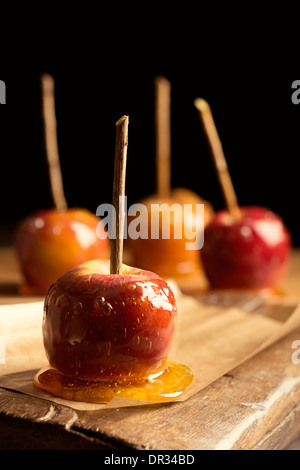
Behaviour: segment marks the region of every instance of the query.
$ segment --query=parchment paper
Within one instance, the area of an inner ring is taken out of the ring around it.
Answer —
[[[177,300],[178,312],[178,318],[175,337],[169,359],[189,366],[194,371],[194,381],[179,398],[170,398],[169,402],[185,400],[210,384],[218,378],[244,362],[292,331],[300,326],[300,306],[295,306],[286,310],[282,307],[282,319],[278,313],[277,308],[275,317],[245,312],[239,308],[226,308],[202,303],[190,296],[182,294],[176,285],[172,285]],[[93,404],[64,400],[53,396],[36,388],[33,384],[33,377],[36,372],[47,364],[43,346],[41,329],[43,312],[43,302],[30,302],[32,303],[0,306],[0,386],[9,389],[45,399],[77,409],[86,410],[92,410],[110,408],[119,408],[125,406],[140,406],[144,404],[154,403],[116,397],[109,404]],[[1,348],[5,345],[5,360],[1,359]]]

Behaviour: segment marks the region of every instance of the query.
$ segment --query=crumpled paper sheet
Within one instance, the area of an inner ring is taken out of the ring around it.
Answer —
[[[272,344],[293,330],[300,326],[300,306],[288,311],[283,308],[282,319],[278,314],[277,308],[275,318],[258,314],[245,312],[239,308],[226,308],[202,303],[190,296],[182,294],[176,285],[172,285],[177,300],[178,312],[178,319],[175,337],[169,359],[189,366],[194,371],[194,381],[179,398],[170,398],[170,401],[181,401],[185,400]],[[43,302],[32,302],[27,304],[7,305],[0,306],[0,347],[5,343],[5,361],[1,361],[1,347],[0,350],[0,386],[30,395],[42,398],[80,410],[91,410],[132,406],[154,403],[115,397],[109,404],[94,404],[70,401],[58,398],[40,390],[33,385],[33,379],[35,372],[47,364],[42,341],[42,328]]]

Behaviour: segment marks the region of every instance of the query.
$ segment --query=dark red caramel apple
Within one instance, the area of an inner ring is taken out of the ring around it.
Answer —
[[[97,258],[107,258],[109,254],[109,239],[98,239],[96,231],[103,230],[100,219],[87,210],[83,209],[70,209],[64,210],[50,209],[37,212],[26,218],[19,226],[16,236],[16,248],[20,266],[25,278],[26,284],[24,291],[45,295],[53,282],[73,267],[85,261]]]
[[[206,228],[204,234],[204,245],[201,251],[202,261],[205,271],[212,288],[221,289],[260,289],[277,288],[286,271],[289,259],[291,247],[291,237],[281,218],[268,209],[255,207],[241,207],[241,220],[235,222],[226,210],[218,212],[213,220]]]
[[[152,374],[158,374],[164,371],[173,336],[177,311],[174,295],[167,283],[154,273],[123,265],[121,274],[110,274],[110,262],[106,260],[93,260],[82,264],[69,271],[53,284],[45,300],[43,324],[43,336],[45,349],[50,365],[63,375],[75,379],[124,383],[129,382],[143,382]]]

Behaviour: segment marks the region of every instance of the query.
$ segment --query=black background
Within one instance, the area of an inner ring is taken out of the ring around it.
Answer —
[[[286,50],[280,49],[270,40],[254,45],[251,41],[240,44],[237,37],[231,45],[224,45],[221,36],[214,46],[209,48],[203,39],[189,41],[180,30],[176,38],[168,36],[160,41],[142,41],[138,35],[129,38],[120,36],[114,41],[113,32],[105,41],[101,38],[75,42],[66,36],[64,42],[41,52],[36,41],[35,48],[10,56],[10,61],[1,63],[0,78],[6,82],[8,103],[0,108],[1,142],[1,182],[0,187],[1,225],[14,224],[34,210],[51,207],[52,202],[49,187],[43,137],[39,76],[42,71],[53,75],[56,85],[56,103],[59,149],[66,196],[69,206],[83,206],[95,213],[98,205],[105,202],[111,202],[115,135],[115,123],[124,113],[130,117],[126,190],[129,204],[155,191],[153,80],[156,75],[164,75],[171,81],[172,89],[172,185],[189,188],[211,202],[216,210],[224,207],[224,202],[193,100],[200,96],[208,100],[214,115],[240,205],[260,205],[268,207],[282,215],[292,234],[294,245],[300,247],[300,229],[298,210],[300,142],[299,137],[300,107],[292,104],[292,82],[297,79],[292,62],[287,59]]]

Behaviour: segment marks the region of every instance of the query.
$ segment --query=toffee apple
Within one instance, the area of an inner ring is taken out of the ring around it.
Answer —
[[[54,283],[46,297],[43,324],[43,334],[45,350],[50,364],[63,376],[86,381],[116,383],[146,382],[150,376],[164,372],[174,330],[176,315],[176,305],[174,295],[166,282],[156,274],[128,266],[123,264],[123,240],[124,208],[120,204],[120,196],[125,196],[125,183],[129,116],[124,116],[116,122],[116,141],[113,190],[113,203],[119,223],[116,228],[116,238],[112,239],[110,260],[95,260],[84,263],[70,270]]]
[[[98,236],[100,231],[105,231],[99,218],[86,209],[78,209],[74,208],[65,210],[53,209],[38,211],[27,217],[19,226],[16,235],[16,250],[20,267],[25,279],[25,283],[22,288],[24,293],[28,292],[45,295],[53,282],[73,267],[85,261],[97,258],[107,258],[109,254],[109,242],[107,238]]]
[[[198,98],[194,103],[198,111],[208,142],[219,180],[227,206],[226,210],[217,212],[210,224],[206,228],[204,234],[204,245],[201,251],[201,256],[206,275],[212,288],[227,289],[267,289],[276,290],[286,271],[291,249],[291,237],[281,217],[266,208],[254,206],[246,207],[239,206],[219,137],[209,105],[205,100]]]
[[[203,213],[204,218],[203,229],[210,223],[214,216],[214,210],[211,203],[201,197],[195,192],[185,188],[178,187],[171,190],[171,194],[174,199],[180,204],[184,205],[185,204],[192,204],[194,209],[198,203],[204,205],[204,215]]]
[[[36,211],[20,223],[16,235],[16,250],[20,267],[26,281],[20,288],[22,294],[38,294],[45,295],[53,282],[71,268],[84,261],[96,258],[106,258],[109,253],[109,243],[107,238],[103,237],[98,238],[96,234],[104,230],[101,224],[100,219],[86,209],[68,208],[64,192],[57,142],[54,90],[54,80],[49,74],[42,74],[41,79],[45,143],[51,192],[54,208]]]
[[[186,250],[187,243],[192,243],[191,235],[195,234],[194,240],[202,235],[204,228],[212,218],[214,212],[211,204],[200,197],[194,192],[185,188],[171,188],[171,121],[170,117],[171,103],[171,84],[165,77],[157,76],[154,82],[155,110],[155,121],[156,175],[157,190],[155,194],[139,201],[147,207],[149,232],[147,238],[128,239],[128,243],[134,264],[156,272],[162,276],[179,278],[202,273],[201,263],[199,255],[199,249]],[[175,204],[180,204],[183,214],[184,204],[192,204],[192,216],[187,220],[176,221],[173,216],[170,221],[170,235],[167,239],[162,237],[162,226],[170,219],[170,209]],[[161,206],[159,227],[157,221],[152,224],[158,205]],[[204,224],[201,216],[197,210],[197,204],[204,204]],[[182,237],[176,239],[174,235],[178,228],[182,232]],[[155,238],[150,235],[154,232],[159,232],[159,236]]]
[[[233,219],[227,210],[218,212],[211,223],[206,228],[204,234],[204,245],[201,252],[203,265],[208,279],[212,288],[219,289],[259,289],[276,288],[286,273],[290,255],[291,245],[290,235],[281,218],[270,210],[260,207],[240,207],[241,217],[238,221]]]
[[[50,365],[37,373],[34,378],[34,385],[53,394],[67,399],[99,403],[107,402],[116,396],[131,399],[165,401],[172,397],[181,395],[193,379],[193,372],[185,366],[167,361],[174,332],[177,310],[174,294],[168,284],[157,274],[123,264],[123,233],[125,212],[120,203],[125,194],[125,175],[128,139],[128,116],[124,116],[116,122],[116,142],[113,193],[113,203],[117,216],[116,238],[112,239],[110,260],[91,260],[71,269],[54,283],[46,296],[43,321],[43,336],[45,349]]]
[[[123,265],[121,274],[110,274],[110,262],[106,260],[93,260],[82,264],[72,269],[55,282],[46,297],[43,324],[43,334],[45,349],[50,365],[65,376],[84,380],[119,381],[145,381],[149,375],[159,373],[164,370],[174,331],[176,316],[176,305],[174,295],[167,283],[154,273]]]
[[[158,273],[163,277],[170,277],[181,278],[201,271],[201,264],[199,254],[199,248],[187,249],[188,243],[194,243],[201,238],[205,226],[212,220],[213,214],[213,210],[210,204],[192,192],[184,189],[178,188],[171,192],[170,197],[159,197],[156,195],[146,198],[140,201],[146,208],[145,214],[146,220],[141,220],[141,224],[145,223],[148,227],[148,235],[146,239],[141,237],[133,239],[129,237],[127,243],[132,256],[133,264]],[[191,217],[176,218],[171,208],[179,205],[181,209],[181,214],[184,215],[184,204],[191,204]],[[162,234],[164,225],[169,223],[169,236],[165,239]],[[197,205],[204,204],[204,220],[201,219],[202,215],[197,210]],[[196,226],[196,217],[199,217],[199,222]],[[178,231],[183,235],[178,238],[177,235]],[[153,233],[157,233],[158,237],[153,237]],[[127,222],[131,223],[131,218],[129,217]]]

